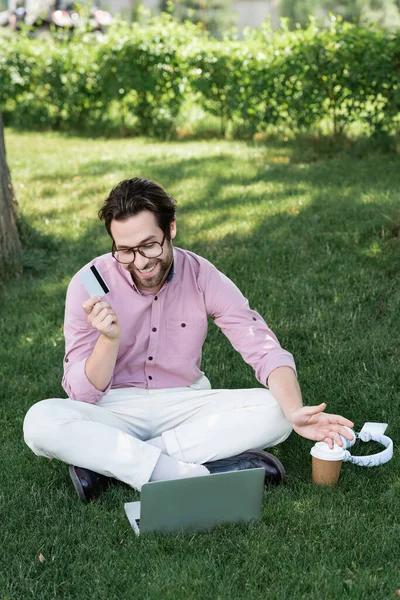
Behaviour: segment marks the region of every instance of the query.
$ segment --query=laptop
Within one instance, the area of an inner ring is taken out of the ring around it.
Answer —
[[[265,472],[263,468],[252,469],[214,474],[208,476],[146,483],[142,486],[141,495],[141,501],[125,503],[124,508],[130,523],[136,534],[155,532],[174,532],[178,531],[208,529],[223,523],[245,522],[260,519],[263,493]]]

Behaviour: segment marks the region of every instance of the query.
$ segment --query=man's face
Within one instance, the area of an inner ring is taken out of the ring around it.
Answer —
[[[170,234],[171,240],[166,239],[164,241],[162,254],[156,258],[146,258],[136,251],[134,261],[129,264],[121,264],[125,269],[130,272],[132,278],[138,289],[157,293],[165,281],[173,260],[173,252],[172,239],[174,239],[176,234],[176,222],[174,221],[170,227]],[[145,210],[123,221],[112,220],[111,225],[111,231],[115,244],[116,249],[120,250],[135,247],[152,242],[162,242],[164,233],[158,225],[155,216],[152,212]]]

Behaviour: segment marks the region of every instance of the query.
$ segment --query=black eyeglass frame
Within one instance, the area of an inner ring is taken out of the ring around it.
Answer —
[[[115,260],[121,264],[130,264],[135,261],[136,256],[136,252],[139,252],[143,257],[148,258],[156,258],[160,256],[163,252],[163,247],[167,233],[167,229],[164,233],[163,238],[161,242],[156,241],[154,242],[149,242],[148,245],[152,244],[158,244],[160,247],[160,252],[158,255],[150,257],[147,256],[139,249],[146,246],[146,244],[134,247],[128,248],[124,251],[129,251],[133,252],[133,259],[128,262],[122,262],[117,259],[115,255],[118,251],[115,246],[115,242],[113,240],[112,249],[112,255]]]

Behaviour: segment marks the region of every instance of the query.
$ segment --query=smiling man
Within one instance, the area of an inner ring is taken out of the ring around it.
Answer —
[[[99,212],[112,241],[112,252],[96,258],[82,269],[95,265],[103,276],[110,290],[106,297],[89,297],[77,273],[68,287],[65,312],[65,352],[63,386],[69,398],[43,400],[31,407],[24,420],[24,439],[36,455],[67,462],[75,489],[82,500],[92,500],[115,479],[139,490],[148,481],[204,476],[211,473],[260,467],[264,467],[266,484],[279,484],[284,480],[285,470],[278,458],[263,450],[283,442],[293,430],[311,440],[342,443],[339,435],[352,438],[344,426],[353,427],[353,423],[344,417],[325,413],[325,404],[312,407],[303,406],[292,355],[283,349],[261,316],[253,310],[235,284],[205,259],[192,252],[172,246],[177,232],[174,199],[157,184],[147,179],[122,180],[111,192]],[[256,377],[265,388],[235,390],[211,389],[210,382],[200,368],[202,347],[206,337],[208,317],[212,318],[246,362],[254,368]]]

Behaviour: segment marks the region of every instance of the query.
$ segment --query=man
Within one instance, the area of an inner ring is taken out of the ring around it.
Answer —
[[[304,438],[341,444],[340,435],[351,438],[344,426],[353,427],[353,423],[343,417],[324,413],[325,404],[303,408],[292,355],[282,349],[276,337],[259,314],[250,309],[247,301],[235,285],[204,258],[172,245],[176,235],[175,200],[157,184],[147,179],[136,178],[123,181],[112,190],[99,212],[112,239],[112,252],[94,259],[89,265],[96,265],[111,290],[105,298],[89,297],[76,273],[67,291],[64,328],[66,343],[63,384],[69,399],[46,399],[30,407],[24,422],[25,441],[36,455],[59,459],[67,463],[76,490],[81,500],[92,500],[115,479],[139,490],[146,481],[203,476],[217,472],[257,467],[265,468],[265,483],[278,484],[284,480],[284,467],[277,458],[262,450],[284,441],[293,429]],[[211,390],[210,382],[200,369],[201,352],[207,331],[207,317],[212,317],[247,363],[254,367],[257,379],[267,388],[237,390]]]

